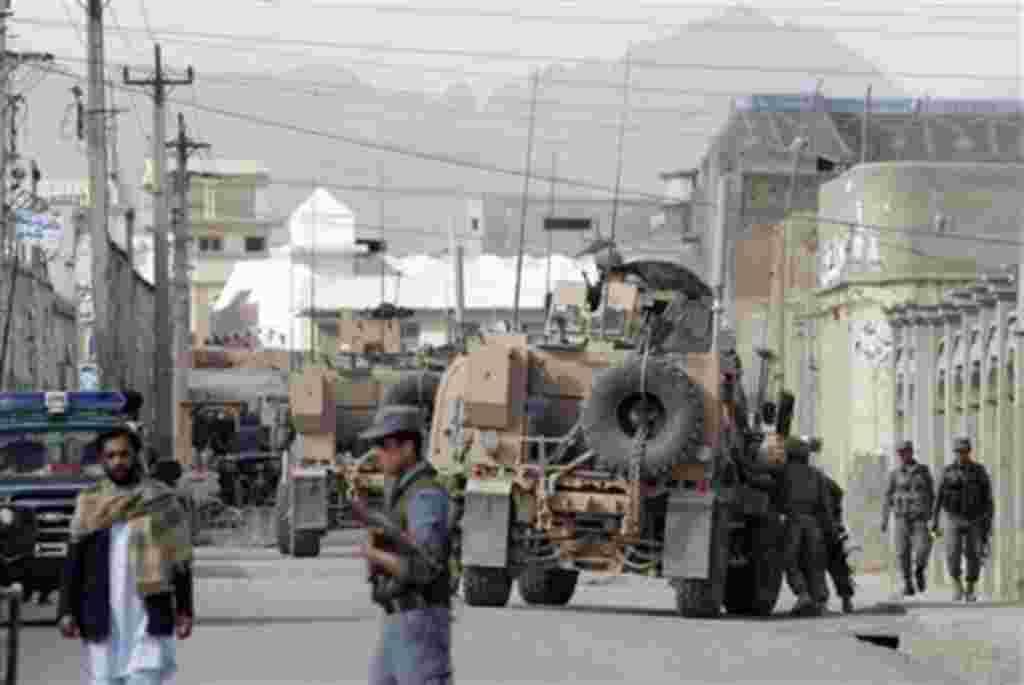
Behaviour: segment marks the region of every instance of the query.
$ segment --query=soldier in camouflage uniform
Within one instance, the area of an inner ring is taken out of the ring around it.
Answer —
[[[948,533],[945,540],[947,569],[953,579],[954,589],[954,601],[965,599],[969,602],[976,601],[975,587],[980,575],[983,558],[987,549],[994,511],[994,502],[990,478],[984,466],[971,458],[972,444],[968,437],[957,437],[954,446],[958,459],[944,469],[940,483],[933,521],[933,530],[941,536],[942,532],[939,521],[939,511],[945,511]],[[961,581],[962,559],[965,555],[967,560],[966,594]]]
[[[924,592],[926,588],[926,571],[931,549],[931,540],[928,529],[928,522],[933,514],[935,494],[934,482],[928,466],[915,460],[913,443],[908,440],[899,445],[898,453],[902,464],[891,473],[883,501],[881,531],[886,534],[891,512],[895,515],[896,552],[905,581],[904,596],[913,596],[916,591]]]
[[[852,600],[855,590],[853,571],[847,557],[846,544],[850,536],[844,524],[842,500],[845,494],[843,489],[822,468],[820,463],[823,440],[818,436],[804,436],[810,455],[810,462],[825,481],[829,491],[833,524],[831,532],[825,541],[828,576],[832,578],[836,593],[841,598],[843,613],[853,613],[854,609]]]
[[[384,473],[396,479],[388,500],[388,514],[409,535],[420,553],[398,551],[398,547],[379,543],[372,531],[364,552],[370,567],[374,601],[385,610],[381,639],[371,665],[370,685],[446,685],[452,682],[451,639],[451,580],[448,562],[450,553],[449,520],[449,497],[431,464],[422,458],[423,418],[418,408],[393,405],[380,409],[371,427],[359,436],[375,446],[377,463]]]

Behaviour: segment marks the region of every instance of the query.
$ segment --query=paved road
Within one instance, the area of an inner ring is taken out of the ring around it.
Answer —
[[[938,668],[917,664],[895,651],[862,643],[851,634],[896,632],[906,616],[867,615],[796,620],[778,618],[762,621],[681,619],[672,611],[673,597],[663,581],[589,578],[582,583],[571,606],[558,610],[526,607],[517,596],[505,610],[458,607],[454,650],[459,683],[641,682],[645,685],[687,682],[722,683],[807,682],[823,683],[955,683],[959,681]],[[220,550],[203,550],[197,587],[197,605],[200,616],[194,637],[180,646],[182,671],[176,682],[208,685],[365,682],[368,658],[376,638],[378,612],[369,601],[362,563],[353,557],[352,535],[336,537],[323,558],[312,560],[280,559],[273,551],[252,551],[236,554]],[[51,626],[30,626],[23,634],[22,682],[55,685],[78,683],[80,644],[59,639]]]

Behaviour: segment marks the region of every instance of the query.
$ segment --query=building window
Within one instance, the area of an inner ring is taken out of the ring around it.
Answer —
[[[263,252],[266,248],[266,241],[264,237],[245,237],[245,252]]]
[[[223,248],[222,238],[214,238],[206,237],[199,239],[199,250],[202,252],[221,252]]]

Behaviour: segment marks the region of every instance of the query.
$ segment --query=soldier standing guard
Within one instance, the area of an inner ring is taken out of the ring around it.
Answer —
[[[405,552],[381,542],[373,529],[363,551],[371,570],[370,581],[373,585],[373,599],[386,613],[379,645],[371,663],[370,685],[447,685],[452,682],[451,650],[449,500],[447,491],[438,481],[436,471],[423,457],[422,414],[417,407],[393,406],[381,408],[369,429],[359,436],[375,446],[377,464],[384,473],[396,479],[387,502],[389,515],[411,539],[420,553]]]
[[[939,519],[939,512],[945,510],[949,533],[945,543],[947,568],[954,583],[954,601],[965,599],[969,602],[976,601],[975,587],[980,575],[982,560],[987,550],[994,511],[994,503],[990,478],[984,466],[971,458],[972,445],[969,437],[958,437],[953,445],[959,459],[944,469],[940,483],[933,521],[933,529],[938,536],[942,534]],[[961,580],[961,559],[965,556],[967,560],[966,595]]]
[[[898,450],[901,465],[891,473],[883,501],[881,531],[886,534],[891,511],[895,514],[896,552],[905,581],[904,596],[915,595],[915,578],[918,591],[924,592],[926,588],[926,571],[931,549],[931,540],[928,530],[928,523],[933,513],[935,496],[934,481],[928,467],[914,459],[913,443],[909,440],[902,442]]]

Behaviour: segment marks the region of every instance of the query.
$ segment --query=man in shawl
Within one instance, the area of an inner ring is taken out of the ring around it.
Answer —
[[[128,428],[117,428],[101,436],[96,443],[107,478],[79,494],[71,527],[71,540],[59,614],[59,630],[66,639],[81,638],[84,648],[86,682],[92,685],[161,685],[177,671],[175,638],[186,639],[191,635],[194,612],[191,545],[187,518],[174,491],[161,482],[146,477],[142,469],[140,437]]]

